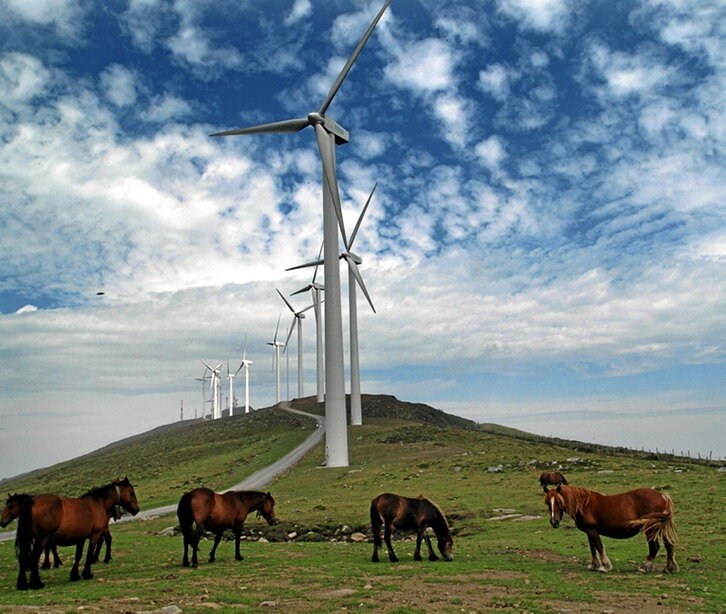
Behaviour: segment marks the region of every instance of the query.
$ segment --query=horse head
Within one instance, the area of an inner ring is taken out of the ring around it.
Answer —
[[[445,561],[453,561],[453,539],[450,532],[447,532],[445,535],[437,536],[438,548],[441,554]]]
[[[550,513],[550,523],[553,528],[558,528],[561,522],[562,516],[565,511],[565,503],[560,484],[556,488],[549,490],[545,496],[544,501],[548,508]]]
[[[257,510],[258,516],[262,515],[269,525],[273,525],[277,522],[274,511],[275,500],[269,491],[267,493],[263,493],[261,503]]]
[[[117,492],[118,500],[118,504],[133,515],[137,515],[140,509],[134,488],[126,476],[123,480],[117,480],[114,484]]]
[[[32,496],[27,494],[20,494],[16,493],[12,495],[8,494],[8,498],[0,516],[0,527],[4,528],[12,521],[19,516],[24,502],[32,498]]]

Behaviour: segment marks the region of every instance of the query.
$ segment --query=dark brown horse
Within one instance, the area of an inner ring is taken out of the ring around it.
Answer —
[[[592,558],[589,570],[607,572],[613,567],[605,553],[600,536],[622,539],[633,537],[642,531],[646,537],[650,553],[639,570],[646,573],[654,569],[654,561],[659,549],[659,538],[663,540],[667,553],[666,572],[675,572],[678,568],[674,556],[674,546],[677,542],[677,533],[673,517],[674,511],[672,499],[667,495],[650,488],[641,488],[624,493],[610,496],[580,487],[560,485],[545,494],[545,502],[550,512],[550,523],[553,528],[558,528],[563,512],[572,517],[578,529],[586,533],[588,537]]]
[[[186,493],[182,496],[178,505],[177,513],[184,540],[184,552],[182,566],[189,567],[188,547],[192,547],[191,567],[198,568],[198,543],[204,531],[209,531],[215,534],[215,540],[209,555],[209,563],[214,562],[217,547],[225,530],[232,529],[235,537],[235,559],[239,561],[243,560],[240,550],[240,539],[243,525],[249,513],[256,511],[260,515],[271,525],[276,522],[274,511],[275,501],[269,492],[265,493],[256,491],[229,491],[219,495],[210,489],[201,487]]]
[[[417,538],[414,559],[420,562],[421,558],[420,552],[422,539],[426,541],[429,553],[429,560],[433,561],[438,559],[432,547],[430,538],[426,532],[427,527],[432,528],[437,537],[439,550],[443,558],[447,561],[453,561],[452,549],[453,545],[453,539],[445,516],[437,506],[421,496],[417,498],[409,498],[389,493],[385,493],[376,497],[371,501],[370,510],[371,523],[374,541],[374,548],[372,558],[373,563],[379,561],[378,550],[382,547],[381,528],[384,527],[384,537],[391,563],[399,561],[391,543],[392,529],[417,532]]]
[[[568,482],[562,473],[556,472],[543,472],[540,476],[539,480],[540,484],[546,494],[548,491],[547,485],[554,485],[563,484],[567,486]]]
[[[20,494],[17,493],[9,495],[0,517],[0,527],[5,528],[20,515],[21,510],[24,503],[33,497],[33,495],[25,493]],[[47,570],[51,568],[50,559],[51,553],[53,557],[53,567],[56,568],[63,564],[57,552],[57,548],[53,545],[49,544],[44,548],[44,561],[41,569]]]
[[[120,506],[134,515],[140,510],[133,487],[127,478],[113,482],[105,486],[93,489],[80,498],[70,498],[52,494],[38,494],[23,504],[19,518],[16,539],[16,548],[19,563],[18,590],[38,589],[44,586],[40,579],[38,568],[40,554],[47,545],[76,546],[74,562],[70,575],[70,581],[92,578],[91,566],[98,541],[108,532],[108,522],[115,506]],[[83,572],[79,575],[78,569],[86,539],[89,544]],[[30,581],[26,577],[26,570],[30,570]]]

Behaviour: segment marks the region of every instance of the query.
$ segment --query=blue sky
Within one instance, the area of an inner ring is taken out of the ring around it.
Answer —
[[[482,422],[493,421],[546,434],[639,447],[698,451],[724,457],[726,200],[724,95],[726,10],[718,0],[582,1],[566,0],[394,0],[327,113],[351,131],[351,143],[336,149],[345,223],[350,229],[375,181],[379,185],[355,246],[378,313],[359,306],[363,390],[427,403]],[[309,281],[310,271],[287,272],[283,269],[316,256],[322,235],[320,164],[312,133],[211,139],[211,132],[304,115],[318,108],[345,60],[382,3],[377,0],[271,0],[265,1],[137,0],[106,2],[0,0],[0,445],[4,476],[57,461],[177,418],[182,399],[188,417],[201,408],[201,360],[239,362],[245,337],[252,365],[252,404],[263,407],[275,400],[268,345],[283,305],[274,288],[288,295]],[[306,394],[314,393],[313,318],[305,320]]]

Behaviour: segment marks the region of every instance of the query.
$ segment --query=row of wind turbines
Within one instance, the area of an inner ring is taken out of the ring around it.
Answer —
[[[372,303],[358,270],[360,259],[351,250],[362,216],[349,240],[345,230],[338,187],[335,147],[349,142],[350,136],[348,131],[326,114],[337,93],[391,1],[387,0],[361,38],[332,85],[320,108],[301,117],[216,133],[210,136],[216,137],[237,135],[295,133],[309,126],[313,127],[322,162],[323,200],[323,259],[302,266],[315,266],[322,264],[324,268],[325,309],[324,326],[325,422],[326,444],[326,466],[341,467],[349,464],[344,372],[343,341],[339,260],[345,259],[349,268],[349,295],[351,326],[351,406],[356,395],[358,407],[352,410],[352,421],[362,422],[360,406],[360,385],[358,359],[357,316],[355,285],[359,284],[372,308]],[[343,240],[344,252],[340,250],[338,232]],[[301,343],[298,349],[300,362]],[[318,367],[318,378],[322,370]]]

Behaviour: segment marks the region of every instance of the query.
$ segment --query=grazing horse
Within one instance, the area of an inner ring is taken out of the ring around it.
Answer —
[[[38,570],[39,554],[48,544],[65,546],[76,545],[74,562],[70,575],[70,581],[92,578],[91,566],[98,541],[108,532],[108,523],[114,507],[119,505],[132,514],[138,513],[139,507],[135,492],[127,477],[91,490],[80,498],[71,498],[50,494],[39,494],[24,503],[18,521],[16,540],[16,550],[19,562],[19,573],[16,587],[20,590],[44,588]],[[86,539],[89,544],[82,575],[77,572]],[[26,570],[30,570],[30,581],[26,577]]]
[[[548,491],[547,485],[554,485],[563,484],[567,486],[568,482],[562,473],[556,472],[543,472],[540,476],[539,480],[540,484],[546,494]]]
[[[639,570],[645,573],[654,570],[654,561],[659,549],[659,538],[663,540],[667,553],[666,572],[672,573],[678,569],[674,556],[674,546],[678,539],[673,517],[674,511],[673,502],[668,495],[649,488],[641,488],[624,493],[610,496],[580,487],[558,485],[544,496],[550,512],[550,523],[553,528],[558,528],[563,512],[572,517],[576,526],[588,536],[592,559],[589,570],[607,572],[613,567],[605,553],[600,536],[622,539],[630,538],[642,531],[646,537],[650,553]]]
[[[422,560],[420,554],[421,542],[425,539],[429,552],[429,560],[433,561],[438,559],[433,550],[430,538],[426,532],[427,527],[431,527],[437,537],[439,550],[445,561],[453,561],[452,553],[453,539],[445,516],[437,506],[421,496],[417,498],[409,498],[389,493],[385,493],[376,497],[371,501],[370,514],[374,543],[372,562],[379,562],[378,549],[382,547],[382,543],[380,531],[384,526],[384,537],[391,563],[399,561],[391,543],[391,534],[393,528],[405,531],[415,531],[417,535],[416,547],[414,555],[414,559],[418,561]]]
[[[9,495],[0,517],[0,527],[5,528],[20,515],[23,504],[28,500],[32,499],[33,495],[25,493],[20,494],[16,493],[12,495]],[[53,554],[53,567],[56,568],[63,564],[57,552],[55,545],[48,544],[44,550],[44,561],[41,569],[47,570],[51,568],[50,559],[50,555]]]
[[[178,504],[177,513],[184,540],[184,552],[182,565],[186,567],[191,566],[187,551],[191,544],[192,550],[191,567],[198,568],[198,544],[203,532],[207,530],[215,534],[215,540],[209,555],[209,563],[214,562],[217,547],[225,530],[232,529],[235,537],[235,559],[239,561],[243,560],[240,550],[240,540],[243,524],[248,514],[255,511],[265,519],[272,526],[276,521],[274,510],[275,501],[270,492],[265,493],[256,491],[229,491],[219,495],[210,489],[202,487],[183,494]]]

